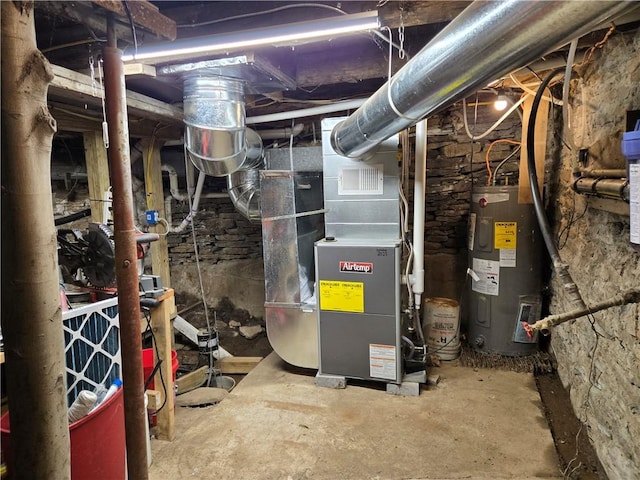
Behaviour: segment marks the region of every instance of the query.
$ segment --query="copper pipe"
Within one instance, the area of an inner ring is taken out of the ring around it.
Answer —
[[[145,416],[141,338],[139,292],[137,269],[137,255],[132,202],[133,198],[132,189],[124,72],[121,53],[117,48],[113,18],[108,19],[108,44],[103,50],[106,118],[108,123],[109,141],[108,157],[112,182],[115,249],[122,361],[128,478],[134,480],[148,479],[146,452]]]

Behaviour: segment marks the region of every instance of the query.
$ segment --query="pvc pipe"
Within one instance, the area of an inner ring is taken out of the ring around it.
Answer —
[[[414,204],[413,245],[414,250],[413,261],[413,271],[411,275],[412,289],[414,296],[414,301],[416,310],[420,310],[422,293],[424,293],[424,237],[426,185],[427,130],[427,119],[420,121],[416,126],[415,149],[415,171],[413,204]]]
[[[191,209],[189,213],[181,223],[178,227],[169,229],[171,233],[179,233],[185,230],[186,227],[192,222],[196,215],[198,211],[199,203],[206,176],[205,172],[200,172],[197,183],[195,191],[193,203]]]
[[[170,186],[170,192],[171,196],[178,201],[187,201],[189,197],[187,192],[182,192],[179,190],[178,179],[178,174],[175,168],[171,165],[163,164],[161,167],[162,171],[169,174]],[[201,193],[200,198],[228,198],[228,193]]]
[[[353,99],[355,100],[350,100],[335,102],[326,105],[291,111],[268,114],[246,118],[246,124],[248,125],[260,123],[265,123],[292,119],[313,116],[359,108],[368,99]]]

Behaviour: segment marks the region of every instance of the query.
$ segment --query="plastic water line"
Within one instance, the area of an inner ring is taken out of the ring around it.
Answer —
[[[571,302],[576,310],[584,310],[586,306],[577,286],[568,271],[568,265],[563,262],[554,240],[548,220],[546,216],[540,192],[538,188],[538,181],[535,160],[535,125],[539,106],[544,91],[555,76],[563,72],[563,67],[552,71],[542,82],[537,92],[533,102],[527,130],[527,163],[529,175],[529,182],[533,199],[534,209],[540,228],[542,236],[557,275]]]

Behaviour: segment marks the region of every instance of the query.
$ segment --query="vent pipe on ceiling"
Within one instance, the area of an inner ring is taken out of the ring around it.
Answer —
[[[203,71],[186,77],[184,84],[184,101],[185,145],[191,161],[200,171],[212,176],[227,176],[228,191],[235,208],[250,221],[260,221],[260,195],[258,169],[264,167],[262,141],[258,134],[245,126],[244,84],[241,80],[214,75]]]
[[[505,0],[498,2],[475,1],[460,14],[354,113],[334,128],[330,139],[334,150],[344,156],[355,158],[363,156],[392,135],[412,125],[421,119],[446,107],[485,86],[491,81],[515,69],[528,64],[549,52],[588,32],[609,19],[614,18],[634,2],[606,1],[581,2],[577,1],[539,1]]]

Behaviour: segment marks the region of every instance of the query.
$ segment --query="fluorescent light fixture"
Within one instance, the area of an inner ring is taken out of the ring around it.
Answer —
[[[219,35],[192,38],[148,46],[140,48],[134,53],[125,53],[122,57],[123,62],[136,61],[145,61],[145,63],[155,63],[192,58],[212,54],[219,54],[252,47],[293,45],[345,35],[379,28],[378,14],[376,10],[362,13],[345,15],[341,16],[264,28],[248,30]]]

